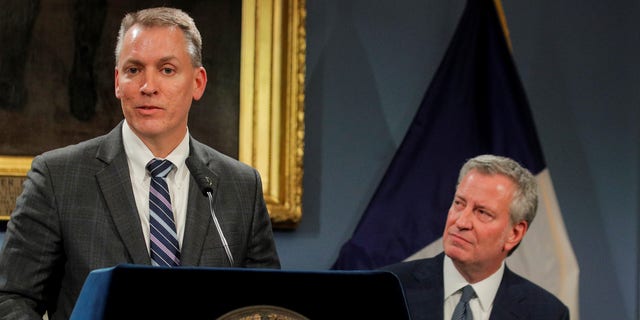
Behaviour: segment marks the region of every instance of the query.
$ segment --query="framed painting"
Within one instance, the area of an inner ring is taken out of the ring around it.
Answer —
[[[263,190],[275,229],[291,229],[296,228],[302,217],[302,188],[304,137],[305,10],[305,0],[245,0],[240,3],[232,0],[208,1],[178,1],[177,6],[192,14],[202,33],[205,53],[203,60],[209,75],[209,83],[204,98],[193,105],[189,124],[190,132],[199,140],[258,169],[263,179]],[[119,103],[113,95],[113,49],[119,21],[123,14],[137,8],[128,2],[93,0],[81,15],[68,7],[66,11],[59,8],[60,1],[42,0],[33,16],[16,20],[31,22],[31,27],[20,26],[21,30],[30,35],[27,39],[13,39],[12,46],[27,52],[22,59],[10,54],[0,54],[0,59],[16,61],[22,66],[4,73],[13,76],[11,84],[0,77],[0,89],[16,94],[0,102],[0,124],[9,132],[0,139],[0,220],[8,220],[33,157],[41,152],[73,143],[106,133],[122,119]],[[99,30],[83,30],[84,36],[78,36],[78,23],[73,27],[41,25],[43,12],[54,15],[53,19],[64,21],[80,15],[91,21],[105,21]],[[52,54],[53,41],[56,46],[74,48],[93,41],[96,36],[106,39],[89,52],[91,59],[87,60],[87,51]],[[49,96],[31,93],[43,90],[28,85],[17,89],[14,83],[32,83],[43,78],[48,79],[53,85],[62,84],[69,87],[52,89]],[[70,86],[74,79],[88,75],[106,75],[105,78],[93,77],[94,94],[77,94],[82,85]],[[41,35],[47,27],[57,34],[69,34],[60,29],[68,28],[77,36],[54,40]],[[78,56],[90,62],[91,70],[76,70]],[[101,6],[103,13],[96,12],[95,6]],[[138,1],[149,7],[149,1]],[[36,105],[43,110],[29,109]],[[59,74],[70,75],[66,79]]]

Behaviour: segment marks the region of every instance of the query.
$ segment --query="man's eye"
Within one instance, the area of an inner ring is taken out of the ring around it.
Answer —
[[[130,67],[126,69],[126,72],[130,74],[134,74],[138,73],[139,69],[135,67]]]
[[[167,75],[173,74],[174,72],[175,71],[171,68],[162,68],[162,72]]]
[[[492,213],[488,211],[484,210],[479,210],[475,211],[477,212],[478,219],[484,222],[488,222],[494,219],[494,217]]]

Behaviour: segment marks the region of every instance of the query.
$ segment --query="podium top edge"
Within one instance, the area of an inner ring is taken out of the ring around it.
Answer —
[[[259,268],[243,268],[221,267],[205,267],[191,266],[169,267],[152,266],[148,265],[132,264],[120,264],[115,266],[92,270],[91,273],[110,273],[119,271],[134,270],[147,270],[166,271],[170,270],[178,272],[181,271],[187,271],[191,272],[196,271],[213,271],[236,272],[251,272],[274,273],[314,274],[347,275],[359,275],[392,274],[391,272],[383,270],[309,270],[287,269]]]

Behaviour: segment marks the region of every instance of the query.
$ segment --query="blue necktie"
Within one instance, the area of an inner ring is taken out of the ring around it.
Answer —
[[[466,285],[463,289],[461,298],[459,302],[456,306],[453,313],[452,320],[473,320],[473,316],[469,305],[469,301],[475,296],[475,292],[471,285]]]
[[[180,265],[180,252],[176,230],[168,186],[165,179],[168,174],[173,168],[173,164],[167,160],[152,159],[146,167],[151,176],[150,191],[149,196],[150,222],[150,254],[152,265],[157,266],[176,266]]]

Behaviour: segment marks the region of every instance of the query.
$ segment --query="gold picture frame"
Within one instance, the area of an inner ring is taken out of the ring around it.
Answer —
[[[242,14],[240,93],[239,160],[256,168],[262,176],[264,194],[274,229],[294,229],[302,218],[302,187],[304,140],[304,91],[306,44],[305,38],[306,34],[305,24],[306,12],[304,0],[243,0]],[[31,165],[32,157],[0,156],[0,195],[0,220],[8,220],[23,181]]]
[[[306,9],[305,0],[245,0],[243,4],[241,56],[239,159],[258,169],[262,176],[265,198],[275,228],[291,229],[297,227],[303,213],[301,208],[304,143],[304,91],[306,44],[306,31],[305,27]]]
[[[22,189],[22,184],[31,165],[32,157],[20,156],[0,156],[0,221],[5,221],[9,220],[11,212],[15,206],[15,201]]]

